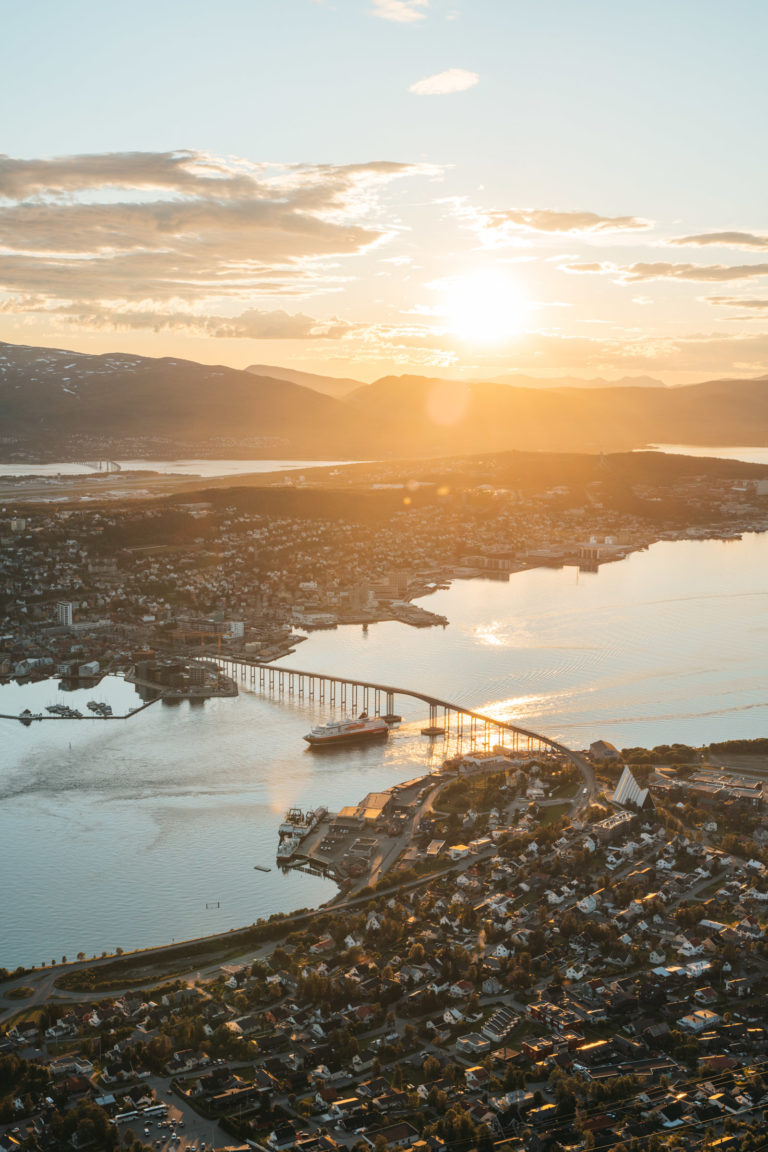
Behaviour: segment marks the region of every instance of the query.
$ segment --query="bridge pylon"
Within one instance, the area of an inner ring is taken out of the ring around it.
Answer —
[[[438,705],[429,703],[429,724],[425,727],[421,729],[421,734],[431,736],[440,736],[445,734],[445,727],[438,722]]]
[[[386,711],[383,717],[384,720],[389,723],[397,723],[401,721],[402,717],[394,711],[394,692],[386,691]]]

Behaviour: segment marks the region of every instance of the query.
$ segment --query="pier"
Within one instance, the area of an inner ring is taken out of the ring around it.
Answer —
[[[222,656],[218,660],[230,677],[239,679],[250,688],[283,698],[318,702],[333,707],[349,708],[352,712],[365,711],[393,723],[401,719],[396,710],[396,697],[406,697],[423,702],[428,708],[428,719],[421,731],[425,736],[464,739],[476,746],[488,748],[493,744],[518,752],[530,753],[550,751],[566,756],[582,767],[582,759],[564,745],[546,736],[448,701],[411,689],[292,668],[280,667],[240,657]]]
[[[66,714],[54,714],[32,713],[28,710],[19,714],[0,714],[0,719],[16,720],[27,726],[34,722],[78,720],[87,721],[101,721],[124,720],[132,718],[150,707],[163,697],[158,696],[156,699],[144,702],[124,714],[88,714],[78,713],[74,710]]]

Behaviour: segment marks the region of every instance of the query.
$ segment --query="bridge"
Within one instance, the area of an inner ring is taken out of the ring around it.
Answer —
[[[366,711],[391,722],[401,720],[395,711],[395,698],[401,695],[427,704],[430,720],[421,730],[424,735],[449,738],[453,735],[460,741],[464,739],[488,748],[494,735],[494,743],[511,751],[528,753],[550,751],[566,757],[579,767],[591,792],[595,785],[591,768],[583,758],[559,742],[539,733],[422,692],[368,681],[285,667],[222,654],[217,660],[232,678],[238,678],[252,688],[280,696],[347,708],[353,712]]]
[[[97,472],[112,473],[122,471],[121,464],[111,460],[100,460],[98,461],[76,461],[75,463],[79,465],[90,469]]]

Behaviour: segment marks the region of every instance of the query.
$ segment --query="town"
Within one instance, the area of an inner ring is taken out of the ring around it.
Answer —
[[[588,572],[659,540],[736,534],[768,528],[768,483],[760,467],[729,463],[728,475],[710,474],[703,462],[668,477],[668,465],[645,464],[631,489],[617,471],[599,470],[597,481],[571,478],[567,461],[548,460],[541,476],[517,487],[505,457],[442,463],[435,481],[435,466],[391,463],[320,472],[320,480],[273,488],[231,488],[204,493],[206,499],[138,500],[125,503],[16,505],[0,516],[0,676],[72,674],[88,663],[101,669],[127,669],[143,651],[238,653],[269,661],[292,651],[308,629],[392,619],[415,626],[443,626],[445,618],[411,602],[457,579],[479,577],[503,580],[526,568],[575,564]]]
[[[583,776],[568,757],[472,751],[445,764],[436,778],[383,795],[375,806],[348,813],[364,827],[414,817],[412,838],[386,871],[318,911],[276,916],[227,938],[138,953],[3,973],[0,1126],[3,1152],[68,1148],[255,1149],[259,1152],[414,1149],[418,1152],[614,1148],[759,1148],[767,1099],[765,1001],[768,984],[768,822],[764,782],[768,743],[763,739],[692,748],[680,745],[619,750],[599,740],[584,755],[596,777],[595,795],[584,799]]]
[[[472,746],[470,730],[463,746],[425,776],[355,798],[339,812],[290,810],[280,831],[277,865],[319,871],[335,879],[339,894],[320,908],[277,914],[236,931],[133,953],[72,957],[0,974],[0,1151],[215,1149],[463,1152],[678,1148],[738,1150],[760,1147],[768,1098],[765,998],[768,987],[768,830],[766,740],[617,749],[600,740],[578,753],[546,746]],[[574,564],[587,574],[660,540],[734,535],[768,528],[765,480],[751,472],[710,475],[700,462],[671,478],[637,481],[551,479],[516,486],[498,460],[440,467],[381,464],[287,485],[203,491],[154,500],[13,504],[2,515],[0,675],[93,684],[108,672],[125,674],[148,697],[234,694],[226,663],[265,663],[292,652],[312,629],[390,620],[417,627],[446,626],[445,618],[413,602],[457,579],[507,579],[528,568]]]

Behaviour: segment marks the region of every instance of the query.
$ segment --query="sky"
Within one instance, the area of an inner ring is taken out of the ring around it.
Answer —
[[[755,376],[768,372],[768,110],[764,63],[768,10],[764,0],[642,0],[217,0],[26,1],[4,12],[0,63],[0,340],[95,352],[122,351],[242,366],[259,363],[363,380],[405,374],[490,379],[501,376],[651,377],[673,385],[726,375]]]

